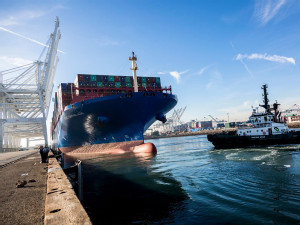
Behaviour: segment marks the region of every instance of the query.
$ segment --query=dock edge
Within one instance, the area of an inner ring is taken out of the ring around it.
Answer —
[[[47,185],[47,189],[45,205],[45,214],[44,223],[45,225],[68,224],[81,224],[88,225],[92,224],[88,215],[77,197],[73,188],[70,182],[64,172],[55,158],[49,158],[48,168]]]

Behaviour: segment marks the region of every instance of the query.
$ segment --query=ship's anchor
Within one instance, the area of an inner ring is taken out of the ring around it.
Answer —
[[[165,115],[164,114],[160,114],[156,116],[156,119],[162,122],[163,123],[165,123],[167,120]]]

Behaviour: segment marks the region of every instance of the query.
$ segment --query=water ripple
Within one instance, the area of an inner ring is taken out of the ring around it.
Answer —
[[[155,144],[159,153],[154,157],[145,158],[118,156],[111,156],[107,158],[101,158],[84,162],[86,176],[85,189],[85,206],[96,223],[125,224],[257,224],[295,224],[300,223],[300,145],[281,146],[261,148],[214,150],[212,145],[207,140],[206,136],[194,136],[148,140]],[[99,210],[104,211],[104,218],[97,218]],[[102,205],[107,204],[112,206]]]

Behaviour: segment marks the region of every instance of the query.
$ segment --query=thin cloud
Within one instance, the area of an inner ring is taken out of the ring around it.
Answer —
[[[49,47],[49,46],[44,44],[40,42],[25,36],[15,32],[2,27],[0,27],[0,30],[3,30],[4,31],[12,34],[23,38],[35,43],[41,45],[45,47]],[[57,50],[57,51],[65,54],[66,53],[60,50]]]
[[[7,26],[18,25],[22,23],[26,20],[29,20],[38,18],[43,16],[46,15],[47,12],[46,11],[38,10],[33,10],[35,11],[30,10],[27,10],[20,12],[15,15],[16,16],[11,15],[6,18],[0,20],[0,26]]]
[[[181,72],[176,71],[164,72],[158,72],[159,75],[163,75],[168,74],[175,78],[175,79],[178,84],[180,83],[181,75],[188,72],[190,70],[186,70]]]
[[[223,79],[223,75],[218,70],[214,70],[210,75],[210,81],[206,84],[206,88],[207,90],[209,89],[216,88],[220,85],[222,84]]]
[[[216,80],[220,80],[218,81],[223,80],[223,75],[217,70],[215,70],[212,75],[212,77]]]
[[[265,1],[257,0],[255,4],[254,17],[263,25],[267,24],[270,21],[278,14],[281,8],[285,5],[287,1],[285,0],[280,0],[274,1],[276,0],[269,0]]]
[[[247,65],[243,60],[244,59],[240,58],[235,60],[239,60],[246,70],[251,77],[253,78],[253,74]],[[233,43],[231,41],[230,44],[232,48],[235,52],[238,52]]]
[[[200,75],[202,75],[209,67],[210,69],[210,65],[206,66],[202,68],[201,69],[198,73]]]
[[[243,60],[242,58],[236,60],[239,60],[246,70],[251,77],[253,78],[253,73],[252,72],[247,65]]]
[[[8,26],[15,25],[19,24],[19,23],[16,17],[12,16],[8,16],[10,17],[0,20],[0,26]]]
[[[206,84],[206,89],[210,89],[212,87],[213,83],[214,82],[210,82]]]
[[[67,8],[65,6],[61,4],[57,4],[50,8],[44,9],[24,10],[16,12],[6,12],[6,15],[1,15],[0,22],[0,26],[4,26],[4,27],[8,26],[17,25],[23,24],[24,22],[42,17],[58,10],[65,9]],[[7,16],[6,17],[6,18],[3,17]]]
[[[229,114],[228,116],[231,118],[233,118],[244,121],[248,119],[249,115],[251,114],[252,106],[256,107],[257,106],[259,105],[259,101],[257,100],[246,100],[238,105],[229,107],[223,108],[218,109],[218,111],[224,113]]]
[[[34,19],[39,18],[47,14],[47,11],[39,10],[25,10],[27,11],[23,11],[20,17],[23,18]]]
[[[180,83],[180,81],[181,75],[189,71],[187,70],[180,72],[176,71],[172,71],[168,73],[175,78],[178,84]]]
[[[295,65],[295,59],[291,57],[280,56],[278,55],[274,55],[262,54],[254,53],[250,55],[244,54],[238,54],[235,59],[238,60],[240,60],[242,62],[241,60],[246,59],[252,60],[253,59],[260,59],[274,62],[285,63],[290,63]]]
[[[163,75],[168,74],[168,72],[158,72],[159,75]]]
[[[26,59],[25,59],[17,57],[12,57],[2,56],[1,55],[0,60],[3,60],[5,63],[10,64],[16,66],[21,66],[32,63],[34,62]]]

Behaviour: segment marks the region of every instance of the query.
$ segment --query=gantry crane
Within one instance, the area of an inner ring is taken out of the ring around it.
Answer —
[[[4,149],[12,149],[20,147],[20,142],[22,138],[27,138],[27,146],[31,138],[44,138],[46,144],[48,144],[46,120],[48,115],[51,99],[53,87],[53,81],[58,61],[57,52],[58,43],[60,39],[59,22],[58,18],[56,18],[54,32],[50,35],[48,49],[44,63],[41,61],[36,61],[30,64],[6,70],[0,72],[0,147],[0,151]]]

